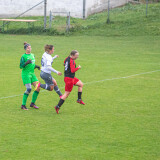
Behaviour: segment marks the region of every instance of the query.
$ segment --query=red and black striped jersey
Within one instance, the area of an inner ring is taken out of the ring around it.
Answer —
[[[65,69],[64,72],[64,76],[67,77],[74,78],[75,76],[75,72],[80,68],[77,67],[76,69],[76,64],[74,60],[73,60],[70,56],[66,58],[64,62]]]

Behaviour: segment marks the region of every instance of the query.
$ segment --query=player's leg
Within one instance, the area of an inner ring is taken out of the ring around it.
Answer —
[[[79,103],[85,105],[85,104],[82,100],[82,95],[83,85],[82,81],[76,78],[74,78],[74,85],[77,86],[78,86],[78,98],[77,103]]]
[[[26,90],[23,96],[22,105],[21,104],[21,109],[25,110],[29,110],[26,108],[26,104],[29,93],[30,95],[31,89],[31,75],[29,74],[26,74],[22,75],[23,84],[26,86]]]
[[[39,82],[35,74],[32,74],[32,77],[31,82],[34,87],[35,87],[35,91],[33,92],[32,99],[30,106],[31,107],[35,107],[33,108],[38,109],[40,108],[36,106],[35,103],[39,94],[40,88],[40,86],[38,86]]]
[[[35,105],[35,103],[39,94],[40,88],[39,86],[38,88],[35,88],[37,89],[33,92],[32,99],[30,106],[31,107],[36,108],[34,109],[39,109],[39,107]],[[35,87],[36,87],[39,82],[40,81],[36,81],[31,84]]]
[[[58,87],[56,80],[52,77],[52,81],[54,85],[54,89],[56,92],[60,97],[61,99],[62,94],[59,88]]]
[[[65,80],[65,91],[64,95],[62,95],[61,99],[60,99],[58,104],[55,106],[55,109],[58,115],[59,111],[59,110],[62,105],[66,99],[69,95],[72,90],[73,86],[73,79],[71,78],[65,77],[64,82]]]
[[[62,105],[68,96],[69,96],[70,92],[66,91],[65,92],[61,97],[61,98],[58,103],[55,107],[55,109],[58,115],[59,111],[59,110]]]
[[[40,76],[45,82],[45,84],[43,84],[39,83],[38,86],[40,86],[40,87],[49,91],[52,91],[54,89],[54,85],[52,81],[52,76],[49,74],[42,71],[41,70]]]
[[[31,88],[31,83],[27,83],[29,84],[25,84],[26,88],[26,90],[23,96],[22,105],[21,104],[21,109],[25,110],[29,110],[26,108],[26,104],[28,96],[30,93],[32,89]]]

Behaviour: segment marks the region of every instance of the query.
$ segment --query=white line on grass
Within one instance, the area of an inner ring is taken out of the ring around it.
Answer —
[[[145,72],[141,73],[132,75],[123,77],[113,78],[109,79],[105,79],[97,81],[93,81],[84,83],[84,85],[95,83],[97,83],[105,81],[110,81],[120,79],[124,79],[137,76],[147,74],[149,74],[160,71],[160,70],[156,70],[154,71]],[[0,97],[0,100],[3,99],[11,98],[23,95],[24,94],[18,94],[20,95],[15,95],[4,97]],[[47,90],[44,90],[40,92],[44,92]],[[65,87],[61,87],[60,89],[64,88]]]
[[[154,70],[156,71],[151,71],[137,74],[132,75],[124,77],[113,78],[109,79],[105,79],[97,81],[87,82],[83,84],[86,84],[99,83],[99,82],[108,81],[120,79],[124,79],[129,78],[136,76],[147,74],[149,74],[160,71],[160,70]]]

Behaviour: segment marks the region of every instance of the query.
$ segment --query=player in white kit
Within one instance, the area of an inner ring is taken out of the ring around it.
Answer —
[[[59,57],[60,56],[56,55],[53,57],[50,55],[53,54],[54,50],[54,46],[52,45],[45,45],[45,53],[42,55],[41,64],[42,65],[41,70],[40,77],[44,80],[46,84],[41,84],[40,81],[37,85],[37,87],[40,87],[47,90],[52,91],[54,89],[59,96],[60,96],[61,98],[62,94],[57,85],[57,84],[56,80],[52,77],[51,72],[53,72],[60,76],[61,74],[62,76],[62,73],[58,71],[53,68],[52,69],[52,64],[54,59]]]

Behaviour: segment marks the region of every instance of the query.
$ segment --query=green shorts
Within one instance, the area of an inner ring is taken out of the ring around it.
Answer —
[[[38,80],[35,74],[33,72],[32,74],[22,75],[23,84],[25,85],[26,84],[30,84],[28,83],[32,84],[34,82],[38,81]]]

